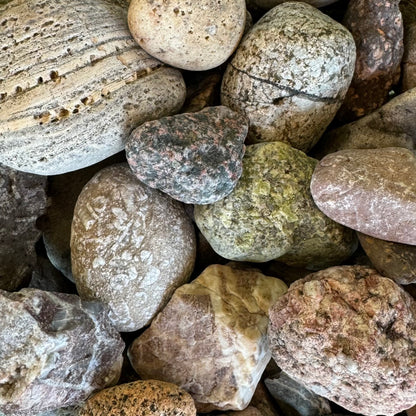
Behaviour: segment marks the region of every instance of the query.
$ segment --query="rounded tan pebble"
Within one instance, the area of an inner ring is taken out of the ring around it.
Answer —
[[[151,415],[164,416],[189,416],[196,415],[196,411],[193,399],[188,393],[173,384],[156,380],[147,380],[124,384],[103,390],[90,398],[80,410],[79,416],[95,416],[99,415],[114,416],[134,416],[138,415],[145,416]]]
[[[245,0],[200,0],[192,2],[185,0],[131,0],[128,15],[128,22],[130,30],[137,43],[151,55],[168,64],[181,69],[200,71],[211,69],[220,65],[233,53],[241,38],[244,30],[246,15],[246,5]]]

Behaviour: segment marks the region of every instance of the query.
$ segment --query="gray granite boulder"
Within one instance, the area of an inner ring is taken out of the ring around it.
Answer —
[[[116,383],[120,374],[124,344],[116,330],[109,322],[107,314],[108,310],[101,304],[94,302],[82,302],[78,296],[47,292],[35,289],[24,289],[19,292],[11,293],[0,291],[0,316],[2,317],[0,327],[0,411],[10,416],[30,416],[44,411],[73,405],[85,400],[92,392]]]
[[[244,153],[244,141],[246,137],[248,128],[248,121],[244,116],[231,110],[224,106],[208,107],[197,113],[185,113],[145,123],[134,130],[126,144],[126,153],[128,162],[135,175],[148,186],[161,190],[177,200],[190,204],[209,204],[224,198],[232,191],[241,175],[242,171],[242,160]]]
[[[250,121],[248,140],[252,143],[271,141],[282,141],[307,152],[318,140],[335,115],[343,100],[353,75],[355,58],[355,45],[351,34],[341,25],[314,7],[301,2],[288,2],[275,7],[265,14],[246,35],[239,46],[223,77],[221,96],[222,103],[232,109],[246,114]]]

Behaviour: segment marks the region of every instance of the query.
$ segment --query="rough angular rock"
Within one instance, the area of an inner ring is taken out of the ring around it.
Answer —
[[[78,296],[40,291],[36,289],[24,289],[16,293],[0,292],[0,314],[1,318],[0,333],[0,411],[11,416],[27,416],[51,409],[73,405],[86,399],[93,391],[102,389],[116,382],[120,374],[124,344],[116,330],[108,322],[107,309],[97,302],[81,302]]]
[[[416,303],[401,287],[391,280],[380,275],[373,269],[362,266],[341,266],[322,270],[292,284],[287,293],[270,308],[270,323],[268,332],[273,357],[281,369],[316,393],[329,399],[353,412],[369,416],[382,415],[394,415],[416,403],[416,353],[414,346],[416,339]]]
[[[242,410],[249,404],[262,373],[270,358],[266,335],[268,309],[286,290],[286,285],[278,279],[265,276],[253,270],[237,270],[226,266],[212,265],[191,283],[177,289],[168,304],[154,320],[149,328],[133,342],[129,349],[129,356],[133,366],[141,377],[159,379],[174,383],[188,391],[196,402],[198,411],[225,410]]]
[[[194,402],[191,396],[185,391],[173,384],[155,380],[141,380],[130,383],[119,385],[103,390],[89,398],[79,411],[79,416],[95,416],[99,415],[114,416],[134,416],[138,415],[145,416],[196,416],[196,410]]]
[[[265,378],[265,383],[269,391],[281,408],[283,407],[286,416],[311,416],[332,415],[330,404],[326,399],[318,395],[306,388],[300,383],[290,377],[283,371],[269,378]],[[290,409],[286,409],[288,405]]]
[[[209,204],[224,198],[232,191],[241,175],[242,171],[242,160],[245,148],[244,143],[248,128],[248,123],[245,117],[223,106],[206,108],[199,112],[181,114],[145,123],[134,130],[126,144],[126,153],[128,162],[135,175],[148,186],[158,189],[176,199],[189,204]]]
[[[400,284],[407,284],[416,283],[416,246],[397,243],[381,240],[358,232],[358,237],[361,245],[375,268],[383,275],[392,279]]]
[[[42,235],[36,225],[37,219],[45,213],[47,204],[46,189],[46,177],[19,172],[0,164],[0,289],[12,291],[30,280],[36,261],[35,243]]]
[[[314,172],[311,183],[311,190],[315,203],[327,216],[340,223],[370,236],[385,240],[407,244],[416,245],[416,158],[413,152],[400,148],[385,148],[381,149],[356,149],[344,150],[328,155],[320,161]]]
[[[397,96],[377,110],[366,116],[354,122],[345,125],[330,131],[323,136],[317,145],[313,150],[313,154],[320,158],[327,154],[346,149],[358,149],[392,147],[402,147],[411,150],[416,150],[416,87]]]
[[[137,43],[151,55],[172,66],[183,69],[195,71],[207,70],[218,66],[225,62],[235,49],[242,36],[244,30],[246,14],[245,0],[224,1],[212,0],[200,0],[196,2],[190,2],[186,0],[155,0],[151,2],[144,0],[131,0],[128,15],[128,22],[130,30]]]
[[[313,268],[322,268],[339,263],[352,254],[356,247],[356,239],[353,232],[337,224],[324,215],[315,205],[310,194],[309,187],[310,181],[316,161],[303,153],[281,142],[274,142],[247,146],[246,153],[243,162],[243,174],[236,187],[230,195],[222,200],[210,205],[195,207],[195,220],[199,228],[215,251],[222,256],[231,260],[264,262],[278,258],[286,263]]]
[[[403,22],[399,7],[400,0],[385,1],[381,0],[350,0],[343,23],[353,36],[357,47],[357,56],[354,75],[349,89],[337,117],[344,121],[352,121],[371,112],[380,107],[388,100],[388,94],[394,84],[398,83],[400,74],[400,66],[403,54]]]
[[[43,175],[55,175],[89,166],[122,150],[130,131],[140,123],[178,112],[185,98],[185,84],[179,71],[166,67],[137,46],[127,27],[127,10],[112,0],[74,0],[70,8],[64,0],[55,0],[52,8],[45,0],[14,0],[0,6],[1,23],[0,42],[2,46],[0,50],[0,162],[16,169]]]
[[[76,204],[72,226],[71,241],[72,272],[81,298],[99,300],[110,306],[110,318],[119,331],[134,331],[148,324],[155,315],[166,303],[176,288],[186,282],[192,271],[195,258],[195,235],[193,225],[180,203],[163,194],[140,183],[126,163],[116,165],[103,169],[92,178],[83,189]]]
[[[416,87],[416,4],[415,0],[401,0],[399,5],[403,20],[404,28],[404,50],[402,62],[402,81],[401,86],[403,91]]]
[[[264,15],[253,27],[240,44],[224,75],[221,96],[222,103],[234,110],[245,113],[250,120],[249,139],[251,143],[270,141],[282,141],[307,152],[318,140],[337,112],[348,88],[354,71],[355,53],[354,41],[350,33],[342,26],[312,6],[299,2],[288,2],[275,7]]]

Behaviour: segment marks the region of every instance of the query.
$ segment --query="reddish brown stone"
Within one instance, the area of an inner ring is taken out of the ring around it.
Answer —
[[[401,87],[403,91],[416,87],[416,0],[400,0],[400,9],[403,17],[404,27],[404,51],[402,63],[402,82]]]
[[[338,118],[344,121],[352,121],[371,112],[380,107],[387,101],[389,92],[392,86],[398,82],[400,74],[400,65],[403,53],[403,24],[399,6],[399,0],[351,0],[348,7],[343,23],[349,29],[353,36],[357,47],[357,56],[354,76],[343,104],[338,113]]]

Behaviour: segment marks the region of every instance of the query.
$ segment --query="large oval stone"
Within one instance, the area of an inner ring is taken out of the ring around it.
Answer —
[[[328,155],[320,161],[314,172],[311,183],[311,191],[315,202],[320,209],[332,219],[353,229],[380,239],[407,244],[416,245],[416,157],[412,151],[401,148],[384,148],[380,149],[352,149],[339,151]]]
[[[0,5],[1,26],[0,37],[0,141],[0,162],[16,169],[43,175],[54,175],[86,167],[122,150],[132,128],[145,121],[177,112],[183,103],[185,96],[185,84],[179,71],[166,67],[137,46],[128,29],[125,9],[112,0],[74,0],[70,8],[66,1],[58,0],[51,5],[45,0],[14,0]]]

